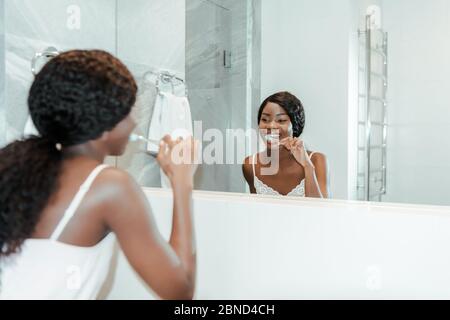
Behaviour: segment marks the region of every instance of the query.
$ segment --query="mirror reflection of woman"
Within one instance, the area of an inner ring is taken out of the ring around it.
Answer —
[[[296,196],[302,197],[329,198],[327,158],[324,154],[306,149],[304,141],[300,138],[305,125],[305,114],[303,106],[300,100],[289,92],[279,92],[269,97],[262,103],[258,113],[258,124],[260,132],[266,146],[266,150],[246,158],[243,165],[243,174],[250,188],[251,193],[271,195]],[[266,174],[277,157],[279,162],[278,171]],[[275,151],[278,155],[274,156]]]

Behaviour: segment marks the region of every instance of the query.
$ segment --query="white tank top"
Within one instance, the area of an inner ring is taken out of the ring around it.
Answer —
[[[52,235],[49,239],[28,239],[24,242],[20,252],[4,258],[0,262],[0,300],[7,299],[96,299],[105,281],[109,271],[115,243],[115,237],[112,232],[96,245],[91,247],[82,247],[66,244],[58,241],[59,237],[74,214],[97,176],[108,165],[101,165],[96,167],[81,186]]]
[[[270,195],[281,195],[278,191],[269,186],[260,180],[256,175],[255,166],[257,159],[257,154],[254,154],[252,164],[253,168],[254,186],[257,194]],[[286,196],[290,196],[305,197],[305,181],[303,178],[302,181],[287,194],[286,195]],[[309,155],[310,159],[315,152],[313,152]]]

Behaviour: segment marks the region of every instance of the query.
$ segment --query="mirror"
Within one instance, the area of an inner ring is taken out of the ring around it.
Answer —
[[[342,199],[441,205],[450,205],[450,195],[446,184],[450,181],[450,146],[445,137],[450,128],[448,88],[450,69],[450,8],[446,0],[184,0],[87,1],[35,0],[0,1],[0,146],[20,136],[27,120],[26,93],[32,78],[30,63],[35,54],[51,46],[61,51],[73,48],[98,48],[112,52],[125,62],[137,79],[139,86],[138,100],[134,112],[138,123],[136,134],[149,137],[153,114],[167,112],[167,106],[175,103],[182,110],[170,113],[182,124],[191,123],[194,136],[202,142],[204,156],[195,178],[195,189],[228,192],[250,192],[241,170],[244,158],[264,149],[258,130],[257,116],[262,100],[274,93],[287,90],[302,101],[306,120],[302,137],[308,150],[322,152],[328,160],[330,196],[334,199]],[[142,186],[153,187],[165,186],[159,168],[154,159],[141,152],[142,144],[132,143],[122,157],[107,160],[133,175]]]

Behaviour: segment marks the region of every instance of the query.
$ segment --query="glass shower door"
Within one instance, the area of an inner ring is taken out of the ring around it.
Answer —
[[[201,123],[202,133],[206,134],[203,149],[207,154],[209,144],[214,143],[225,145],[225,141],[214,141],[213,135],[219,137],[226,137],[226,130],[230,129],[232,113],[231,102],[231,71],[233,67],[230,63],[231,47],[231,10],[225,6],[227,2],[222,0],[221,4],[212,1],[198,0],[187,1],[186,14],[186,78],[188,86],[193,122]],[[195,177],[195,185],[196,189],[215,191],[229,191],[229,167],[221,162],[226,154],[212,154],[218,158],[219,163],[210,161],[206,158],[199,167]]]

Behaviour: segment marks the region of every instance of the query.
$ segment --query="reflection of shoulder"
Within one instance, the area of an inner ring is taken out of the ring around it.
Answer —
[[[251,169],[252,168],[253,156],[249,156],[244,159],[243,167],[245,171],[249,172]]]
[[[245,177],[247,181],[251,182],[253,179],[253,168],[252,166],[253,156],[249,156],[244,159],[244,162],[242,166],[243,170],[244,177]]]
[[[253,157],[254,156],[249,156],[245,158],[244,161],[243,165],[246,166],[252,165]]]
[[[326,158],[325,154],[324,154],[320,152],[314,151],[307,151],[309,155],[311,160],[314,164],[318,163],[322,163],[326,162]]]

